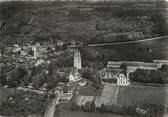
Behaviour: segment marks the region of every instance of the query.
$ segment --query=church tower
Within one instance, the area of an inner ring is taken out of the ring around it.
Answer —
[[[81,69],[81,58],[80,51],[79,50],[75,50],[74,53],[74,68]]]

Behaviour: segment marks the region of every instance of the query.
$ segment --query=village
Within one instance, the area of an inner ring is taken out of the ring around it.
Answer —
[[[80,87],[84,87],[87,83],[88,82],[87,78],[83,78],[83,76],[85,77],[82,73],[81,71],[84,71],[85,68],[82,67],[82,60],[81,53],[79,49],[82,46],[76,43],[78,42],[73,41],[68,45],[61,41],[58,41],[56,44],[52,43],[47,43],[39,44],[41,43],[36,43],[32,45],[30,44],[26,44],[22,45],[14,44],[13,45],[6,48],[2,51],[0,56],[3,58],[1,64],[1,70],[4,66],[6,67],[5,74],[1,72],[5,76],[7,81],[5,82],[9,82],[12,78],[12,74],[13,74],[12,70],[16,68],[17,69],[21,67],[28,72],[28,76],[32,77],[31,76],[33,67],[37,67],[43,65],[42,70],[40,74],[46,76],[52,72],[53,76],[58,76],[56,75],[62,76],[63,83],[62,81],[56,85],[56,88],[53,83],[52,86],[56,92],[58,91],[64,93],[71,93],[69,94],[71,95],[62,97],[63,98],[68,98],[69,101],[72,98],[74,91],[79,93]],[[97,77],[100,78],[100,82],[105,83],[111,83],[112,85],[127,86],[131,85],[132,82],[130,78],[130,74],[135,72],[137,69],[144,70],[152,70],[156,71],[160,69],[163,65],[168,65],[168,60],[153,60],[153,61],[149,63],[140,61],[108,61],[107,65],[96,72]],[[71,63],[72,62],[69,67],[61,68],[62,69],[49,68],[54,62],[54,61],[58,55],[59,56],[66,52],[70,53],[71,59]],[[15,86],[19,88],[17,89],[27,90],[31,90],[37,92],[43,92],[47,91],[47,88],[49,84],[45,83],[44,83],[37,88],[33,87],[33,83],[29,82],[25,87],[24,82],[25,81],[22,81],[21,85]],[[2,84],[1,85],[5,87],[9,87],[8,85]],[[166,76],[166,83],[168,78]],[[87,72],[84,74],[88,74]]]
[[[0,116],[5,117],[98,117],[167,117],[168,113],[168,58],[167,54],[168,48],[167,46],[168,40],[167,3],[166,1],[146,0],[139,1],[131,0],[118,0],[111,1],[95,0],[91,1],[85,0],[80,0],[76,1],[70,0],[29,1],[24,2],[22,1],[16,1],[0,2]]]

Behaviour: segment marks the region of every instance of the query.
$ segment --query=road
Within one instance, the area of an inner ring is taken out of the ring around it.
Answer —
[[[49,103],[49,104],[46,109],[46,111],[43,117],[54,117],[54,114],[56,109],[56,105],[60,104],[59,103],[59,94],[58,93],[54,96],[57,96],[50,102]]]
[[[157,37],[145,39],[132,41],[121,42],[117,42],[103,43],[93,44],[89,44],[88,47],[92,47],[101,46],[114,45],[128,44],[137,43],[149,41],[155,40],[159,40],[163,39],[168,38],[168,36],[163,36],[161,37]]]

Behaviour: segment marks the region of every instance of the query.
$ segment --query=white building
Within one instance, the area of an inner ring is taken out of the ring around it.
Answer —
[[[168,65],[168,60],[153,60],[153,63],[157,65],[158,68],[161,68],[162,65]]]
[[[119,73],[117,80],[117,84],[121,86],[128,86],[130,83],[128,78],[122,73],[120,75]]]
[[[81,51],[77,50],[75,51],[74,52],[74,68],[81,69],[81,57],[80,52]]]
[[[36,59],[37,59],[37,49],[34,45],[32,48],[32,49],[34,53],[34,54],[33,58]]]
[[[108,61],[107,67],[118,68],[120,68],[123,63],[119,61]]]
[[[155,63],[148,63],[137,61],[109,61],[107,67],[110,68],[121,68],[122,64],[125,64],[126,67],[127,77],[129,77],[129,73],[136,71],[137,69],[152,70],[157,70],[158,69],[158,65]],[[160,62],[159,65],[161,64]],[[165,61],[164,62],[165,64]]]

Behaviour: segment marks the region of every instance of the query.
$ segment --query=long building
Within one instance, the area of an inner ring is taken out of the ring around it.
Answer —
[[[162,65],[168,65],[168,60],[153,60],[153,63],[155,63],[159,69]]]
[[[156,70],[162,66],[160,65],[166,64],[164,63],[168,64],[168,62],[166,59],[165,61],[161,60],[160,61],[156,61],[152,63],[141,62],[137,61],[109,61],[107,65],[107,68],[112,68],[110,69],[118,68],[122,68],[123,63],[124,64],[126,68],[127,76],[128,77],[130,76],[128,75],[132,72],[136,71],[137,69],[152,70]]]

